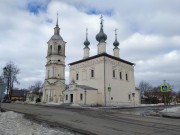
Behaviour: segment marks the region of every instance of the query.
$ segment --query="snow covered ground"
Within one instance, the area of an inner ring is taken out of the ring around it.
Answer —
[[[67,131],[68,130],[60,129],[55,129],[35,123],[24,118],[23,114],[16,113],[12,111],[7,111],[9,112],[0,113],[0,135],[74,135],[74,134]]]
[[[159,112],[164,116],[172,117],[176,118],[180,118],[180,107],[178,106],[176,107],[167,108]]]
[[[180,107],[179,106],[177,107],[173,107],[162,110],[161,112],[165,112],[178,113],[180,114]]]

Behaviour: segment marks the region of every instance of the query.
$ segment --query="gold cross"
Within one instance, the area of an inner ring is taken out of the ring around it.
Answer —
[[[86,28],[86,38],[88,35],[88,28]]]
[[[101,23],[104,21],[103,18],[102,14],[100,18],[101,19]]]

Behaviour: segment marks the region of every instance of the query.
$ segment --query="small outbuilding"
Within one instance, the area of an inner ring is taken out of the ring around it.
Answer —
[[[12,90],[11,96],[11,100],[14,101],[26,101],[26,96],[28,92],[27,90]]]
[[[97,103],[98,97],[97,97],[98,95],[98,89],[94,88],[84,85],[77,85],[73,80],[64,92],[63,90],[64,99],[64,103],[74,104],[85,105],[97,105],[98,101]]]

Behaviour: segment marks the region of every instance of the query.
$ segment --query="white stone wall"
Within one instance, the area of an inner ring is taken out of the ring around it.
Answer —
[[[46,72],[47,70],[46,75],[46,79],[51,78],[65,79],[65,66],[60,65],[62,66],[56,64],[52,64],[48,66],[46,66]]]
[[[89,47],[85,47],[84,50],[84,57],[82,58],[88,58],[89,57],[90,49]]]
[[[45,82],[45,86],[43,92],[43,101],[41,102],[45,102],[47,103],[51,102],[58,103],[62,103],[63,101],[63,95],[62,91],[66,89],[65,88],[64,82],[59,81],[58,83],[57,81],[55,85],[49,85],[49,83],[47,82]]]
[[[114,48],[113,50],[114,56],[119,58],[120,57],[119,50],[121,49],[117,48]]]
[[[90,60],[85,62],[70,66],[70,73],[69,82],[71,82],[73,80],[80,85],[85,85],[98,89],[98,104],[103,104],[104,100],[104,78],[104,71],[102,70],[104,65],[103,62],[104,58],[102,57],[98,57],[100,58],[96,58],[92,60]],[[91,77],[91,70],[94,70],[94,77]],[[76,76],[78,73],[78,80],[76,80]]]
[[[110,86],[112,90],[111,89],[110,96],[110,104],[113,105],[128,104],[132,104],[133,105],[135,100],[135,104],[139,104],[139,96],[138,91],[135,90],[134,72],[134,68],[133,65],[131,65],[112,59],[108,57],[105,58],[105,72],[106,70],[105,77],[105,86],[104,83],[104,56],[102,56],[97,58],[80,63],[70,66],[70,83],[73,79],[77,84],[81,85],[85,85],[98,89],[97,99],[97,103],[103,105],[105,104],[106,99],[106,105],[108,105],[109,103],[109,97],[108,86]],[[92,68],[94,71],[94,76],[95,77],[91,78],[91,72]],[[119,72],[123,73],[122,74],[122,79],[120,79]],[[115,70],[115,77],[113,77],[113,70]],[[131,93],[135,93],[135,97],[133,98]],[[76,80],[76,76],[78,73],[78,80]],[[128,80],[126,80],[126,75],[127,73]],[[106,90],[104,91],[104,85]],[[106,91],[106,95],[105,95],[104,94]],[[129,97],[129,93],[130,95],[130,100]]]
[[[74,90],[74,87],[72,87],[67,90],[63,92],[64,96],[64,103],[69,103],[83,105],[97,105],[97,90],[86,90],[76,87]],[[73,94],[73,102],[69,101],[71,100],[70,98],[70,94]],[[80,97],[81,93],[82,95],[82,100]],[[66,96],[68,96],[68,99],[66,99]]]
[[[116,104],[114,105],[125,104],[132,104],[134,103],[134,99],[136,104],[139,104],[139,96],[136,90],[135,89],[134,72],[134,67],[131,65],[124,63],[108,58],[106,60],[106,86],[107,90],[106,92],[107,102],[109,105],[109,95],[110,93],[110,104]],[[110,92],[108,91],[108,87],[111,87],[111,91]],[[135,97],[133,99],[132,93],[135,93]],[[113,69],[115,72],[115,76],[113,76]],[[122,80],[120,77],[120,71],[121,73]],[[126,73],[127,75],[127,81],[126,78]],[[129,100],[129,96],[130,94],[130,98]]]
[[[97,47],[98,51],[97,49],[97,54],[104,53],[106,52],[106,42],[99,42],[98,45],[98,49]]]

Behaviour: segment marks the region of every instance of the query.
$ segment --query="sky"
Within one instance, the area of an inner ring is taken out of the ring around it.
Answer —
[[[174,90],[180,90],[180,16],[180,1],[178,0],[128,0],[22,0],[0,0],[0,7],[1,10],[0,15],[0,70],[10,61],[12,61],[21,69],[18,78],[20,85],[15,85],[15,87],[22,88],[26,88],[38,81],[44,82],[45,76],[45,69],[47,50],[47,42],[53,34],[57,16],[57,10],[59,14],[59,21],[60,33],[63,39],[67,42],[66,47],[66,69],[65,73],[67,85],[69,82],[69,70],[68,63],[78,60],[83,59],[83,52],[86,28],[88,28],[88,38],[90,42],[90,55],[92,56],[97,54],[97,47],[98,41],[96,41],[95,37],[100,28],[100,16],[103,15],[104,25],[104,31],[107,36],[107,53],[113,54],[113,44],[115,37],[114,29],[117,28],[117,37],[120,44],[120,58],[132,62],[136,64],[134,68],[136,86],[138,86],[140,81],[145,81],[149,83],[153,86],[159,86],[164,80],[174,86]]]

